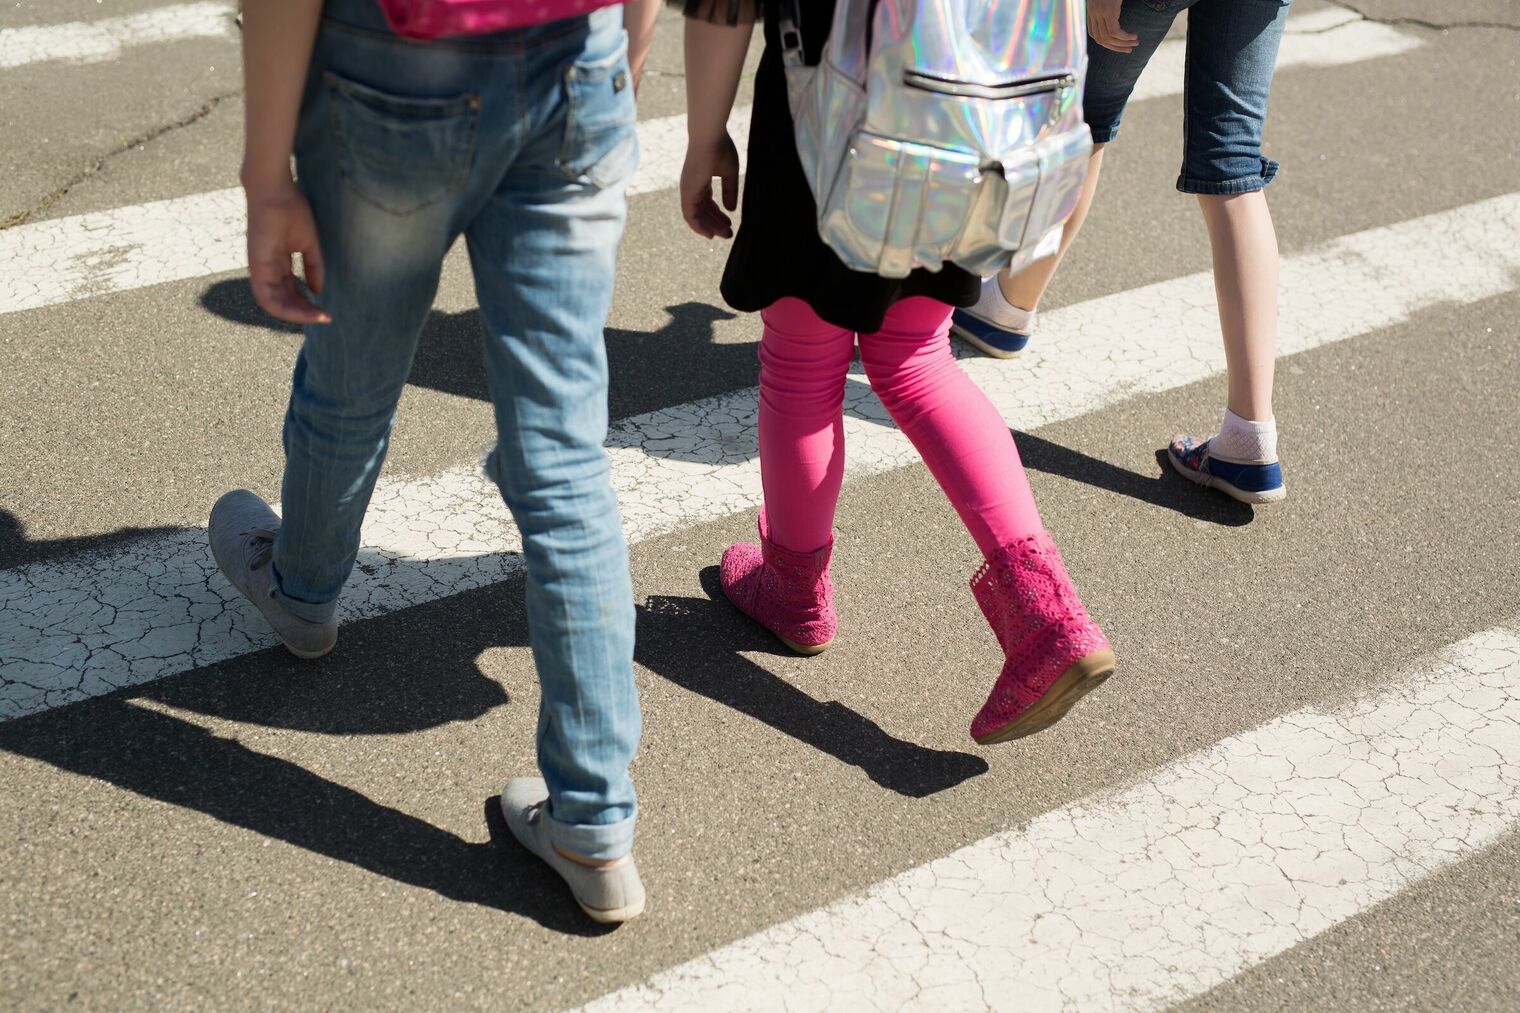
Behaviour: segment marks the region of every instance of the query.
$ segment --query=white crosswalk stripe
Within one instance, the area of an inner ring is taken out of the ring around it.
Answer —
[[[0,571],[0,717],[16,717],[236,656],[274,643],[259,617],[214,574],[201,529],[189,529],[94,556]],[[1438,303],[1467,303],[1514,290],[1520,275],[1520,193],[1344,237],[1284,261],[1281,349],[1285,355],[1370,333]],[[1038,347],[1015,365],[972,357],[964,365],[1012,425],[1029,428],[1094,411],[1128,397],[1191,383],[1223,370],[1211,276],[1199,273],[1049,313]],[[426,478],[381,482],[366,518],[360,565],[342,598],[341,621],[364,619],[503,580],[518,571],[520,540],[497,494],[469,467]],[[752,507],[761,499],[755,451],[755,390],[749,389],[626,419],[614,425],[608,443],[628,537],[635,542]],[[917,456],[864,384],[855,383],[845,399],[851,476],[911,465]]]
[[[27,264],[29,269],[0,275],[0,315],[81,299],[240,269],[246,265],[244,196],[237,187],[26,225],[0,231],[0,263]],[[641,165],[628,186],[633,195],[668,189],[677,183],[685,146],[685,115],[640,121]],[[748,133],[749,107],[737,109],[729,124],[737,137]]]
[[[1388,26],[1363,19],[1355,13],[1339,7],[1330,7],[1290,17],[1277,60],[1277,69],[1327,67],[1404,54],[1422,45],[1418,38]],[[1186,42],[1179,39],[1163,42],[1152,56],[1132,94],[1132,100],[1142,100],[1181,94],[1183,90]]]
[[[1207,990],[1253,964],[1288,949],[1480,849],[1520,822],[1520,634],[1498,627],[1470,637],[1386,685],[1376,696],[1337,710],[1293,712],[1156,772],[1134,787],[1084,800],[1041,816],[1022,829],[992,836],[854,896],[744,939],[585,1007],[585,1013],[639,1010],[935,1010],[971,1008],[1153,1010]]]
[[[157,8],[135,14],[97,20],[31,27],[0,29],[0,70],[53,61],[76,63],[100,62],[118,58],[126,49],[147,44],[231,35],[234,26],[232,5],[222,2],[200,2]]]

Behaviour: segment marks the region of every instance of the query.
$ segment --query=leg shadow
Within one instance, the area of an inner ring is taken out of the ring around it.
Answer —
[[[690,302],[666,308],[670,319],[659,330],[647,332],[608,327],[604,332],[609,366],[609,417],[620,419],[752,384],[757,366],[755,344],[718,343],[714,339],[715,322],[734,318],[734,314],[703,303]],[[424,327],[408,381],[416,386],[488,402],[490,395],[483,359],[483,324],[478,309],[455,313],[433,312]]]
[[[453,900],[523,915],[554,931],[587,936],[605,931],[581,913],[560,878],[512,839],[493,797],[486,803],[488,842],[472,842],[406,813],[240,740],[243,729],[214,732],[193,721],[155,708],[154,700],[174,708],[262,727],[291,728],[330,735],[398,734],[476,717],[510,701],[500,685],[481,674],[475,659],[491,646],[526,644],[520,579],[393,615],[345,626],[339,651],[320,662],[295,662],[278,647],[66,707],[0,724],[0,748],[136,793]],[[141,846],[155,846],[150,833]]]
[[[0,507],[0,570],[56,559],[63,556],[84,555],[110,549],[144,537],[176,531],[175,527],[126,528],[111,532],[92,535],[46,540],[34,540],[27,536],[23,522],[13,513]]]
[[[140,686],[131,692],[181,710],[244,724],[334,736],[403,735],[448,724],[473,721],[510,702],[509,694],[499,683],[483,675],[475,660],[491,647],[525,645],[528,635],[519,577],[342,627],[338,650],[318,661],[300,660],[277,648],[234,657],[203,669]]]
[[[1204,490],[1176,475],[1164,449],[1156,454],[1162,474],[1148,477],[1022,431],[1011,430],[1026,468],[1058,476],[1175,511],[1191,518],[1227,526],[1242,526],[1255,519],[1252,507],[1223,495]],[[891,427],[895,425],[874,396],[867,396],[857,390],[848,390],[844,409],[847,415],[875,425]]]
[[[1242,526],[1254,520],[1253,508],[1221,494],[1196,486],[1175,473],[1164,448],[1156,453],[1161,474],[1148,477],[1016,429],[1013,433],[1025,468],[1066,478],[1174,511],[1193,519],[1226,526]]]
[[[612,419],[621,419],[755,385],[758,376],[757,341],[737,343],[716,341],[715,324],[736,318],[735,313],[704,303],[692,301],[666,307],[668,323],[652,332],[610,327],[605,331],[610,376],[609,411]]]
[[[471,843],[416,817],[376,803],[359,792],[327,780],[291,762],[259,752],[179,718],[149,710],[118,698],[108,698],[0,727],[0,748],[132,791],[144,797],[203,813],[220,821],[457,901],[522,914],[555,931],[586,935],[593,930],[541,862],[494,831],[490,843]]]
[[[667,307],[668,323],[652,332],[609,327],[605,332],[610,374],[609,407],[611,418],[619,419],[753,385],[757,376],[756,343],[716,342],[714,324],[735,318],[736,314],[712,305],[693,301]],[[490,394],[483,361],[483,326],[478,308],[453,313],[433,311],[424,326],[408,381],[412,385],[489,403]],[[199,300],[206,310],[227,321],[281,333],[299,333],[299,327],[271,318],[256,305],[245,277],[217,281],[204,289]]]
[[[636,659],[652,671],[686,689],[737,710],[866,773],[879,786],[909,797],[928,797],[988,771],[984,759],[967,753],[929,748],[894,737],[866,717],[839,702],[817,700],[736,652],[771,646],[770,636],[731,607],[718,603],[717,566],[702,571],[702,584],[710,599],[651,596],[640,609]]]

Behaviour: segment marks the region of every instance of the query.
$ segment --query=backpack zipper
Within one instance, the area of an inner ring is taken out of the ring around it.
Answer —
[[[1076,74],[1064,73],[1029,79],[988,85],[935,76],[907,69],[904,73],[904,85],[910,88],[960,97],[999,100],[1019,98],[1050,93],[1075,86],[1077,81]]]

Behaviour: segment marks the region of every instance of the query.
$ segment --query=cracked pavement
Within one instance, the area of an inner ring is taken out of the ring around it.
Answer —
[[[821,1009],[1149,1009],[1205,991],[1269,955],[1281,952],[1500,838],[1520,820],[1520,634],[1502,627],[1474,635],[1380,694],[1336,711],[1296,711],[1152,774],[1145,784],[1046,813],[1019,830],[993,836],[875,886],[864,894],[767,930],[585,1007],[586,1013],[632,1010],[771,1009],[779,991],[790,1008]]]
[[[95,260],[66,278],[39,252],[0,285],[66,286],[61,301],[0,315],[0,779],[0,1004],[20,1008],[429,1008],[574,1008],[766,934],[809,957],[723,1003],[812,1008],[843,994],[898,1008],[1154,1007],[1181,1000],[1195,1010],[1508,1010],[1520,1005],[1520,838],[1515,813],[1514,688],[1473,657],[1513,657],[1520,583],[1514,380],[1520,373],[1517,216],[1520,35],[1504,28],[1432,29],[1396,20],[1517,21],[1502,0],[1358,3],[1363,13],[1294,0],[1298,58],[1275,85],[1267,150],[1285,166],[1270,195],[1286,259],[1278,401],[1290,500],[1255,512],[1186,486],[1155,460],[1167,436],[1216,421],[1221,389],[1205,237],[1190,202],[1174,193],[1180,100],[1162,80],[1127,113],[1090,225],[1056,281],[1031,351],[1010,363],[962,360],[1013,422],[1045,520],[1120,657],[1120,675],[1049,732],[1001,749],[975,748],[965,734],[999,661],[965,585],[979,560],[953,513],[857,375],[848,390],[849,479],[839,515],[835,578],[844,633],[827,656],[793,659],[721,602],[705,569],[754,527],[754,321],[716,305],[724,247],[683,233],[667,191],[633,197],[608,340],[614,373],[612,453],[632,537],[646,734],[636,765],[648,917],[608,935],[578,917],[558,882],[507,840],[488,803],[505,777],[531,770],[537,699],[512,527],[474,465],[490,434],[466,264],[451,258],[405,401],[334,655],[316,666],[291,660],[213,574],[198,529],[216,492],[242,484],[278,500],[278,425],[298,336],[262,320],[245,297],[234,218],[190,236],[191,272],[153,280],[154,243],[123,230],[120,208],[208,199],[234,184],[240,131],[235,39],[214,37],[128,46],[115,59],[0,68],[0,123],[8,136],[0,220],[60,195],[6,235],[80,219],[104,230]],[[155,0],[29,0],[0,10],[0,30],[139,15]],[[645,123],[680,112],[679,19],[667,12],[640,105]],[[886,918],[819,933],[861,902]]]
[[[0,572],[0,717],[17,717],[269,647],[275,643],[252,607],[239,604],[206,556],[199,529],[139,541],[82,562],[45,563]],[[1286,261],[1282,316],[1286,354],[1352,338],[1404,320],[1432,302],[1474,302],[1508,292],[1520,270],[1520,195],[1341,239]],[[1051,350],[1015,373],[994,360],[967,354],[963,364],[1004,416],[1023,429],[1053,423],[1121,398],[1187,384],[1222,372],[1210,277],[1194,275],[1051,312],[1044,323]],[[495,490],[469,468],[379,485],[367,516],[358,571],[342,599],[340,622],[355,622],[506,580],[520,571],[520,540]],[[620,420],[607,440],[628,538],[634,543],[760,505],[760,478],[755,446],[755,388]],[[912,465],[917,455],[858,374],[845,398],[850,476],[859,477]],[[1113,349],[1110,322],[1121,313],[1130,325],[1130,342]],[[1443,262],[1431,250],[1451,251]]]

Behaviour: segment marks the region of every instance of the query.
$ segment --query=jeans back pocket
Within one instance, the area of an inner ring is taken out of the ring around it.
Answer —
[[[638,153],[633,85],[625,41],[609,56],[592,61],[576,61],[565,69],[564,80],[567,108],[565,133],[558,161],[560,170],[575,180],[586,179],[599,188],[611,186],[629,175],[635,167]]]
[[[332,126],[338,152],[338,164],[343,182],[361,198],[391,213],[402,215],[417,211],[463,186],[468,175],[475,148],[480,104],[478,94],[469,94],[440,98],[419,98],[393,95],[328,72],[323,75],[331,98]]]

